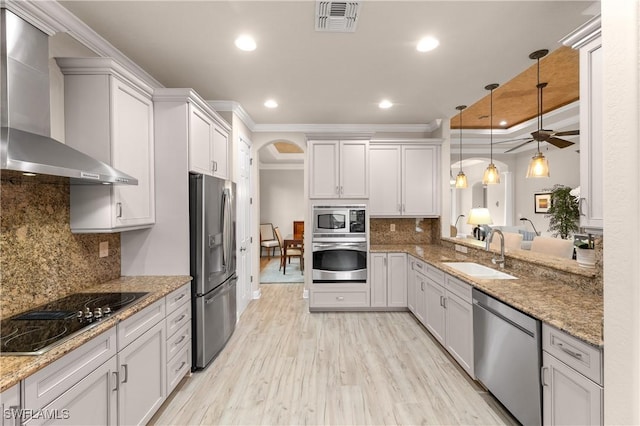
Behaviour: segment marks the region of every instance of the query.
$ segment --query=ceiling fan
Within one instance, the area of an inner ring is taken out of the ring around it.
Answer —
[[[505,143],[523,140],[524,142],[505,151],[505,153],[511,152],[533,141],[542,142],[547,142],[559,148],[565,148],[575,143],[558,137],[559,136],[568,136],[579,135],[579,130],[573,130],[557,132],[556,131],[543,129],[543,89],[547,86],[546,82],[540,83],[540,59],[547,55],[549,51],[545,49],[534,51],[528,57],[537,61],[537,76],[538,102],[537,116],[538,126],[538,130],[532,132],[530,138],[522,138],[504,141],[500,141],[495,143]]]

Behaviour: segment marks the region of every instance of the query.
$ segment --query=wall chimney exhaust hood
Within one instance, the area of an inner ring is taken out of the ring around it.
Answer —
[[[70,184],[123,184],[138,185],[137,179],[60,142],[50,138],[50,120],[48,50],[48,36],[3,7],[0,11],[0,47],[1,51],[0,88],[0,139],[1,169],[19,172],[29,175],[50,175],[70,178]]]

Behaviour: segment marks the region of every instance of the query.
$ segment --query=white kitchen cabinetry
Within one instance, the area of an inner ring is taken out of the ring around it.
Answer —
[[[602,46],[602,39],[598,37],[580,48],[580,226],[588,229],[603,230],[603,133],[602,120],[603,113]]]
[[[414,310],[412,311],[415,316],[422,324],[426,324],[426,292],[427,288],[426,277],[424,274],[424,263],[419,260],[414,260],[412,273],[413,277],[412,283],[414,287],[413,293],[415,294],[414,305]],[[409,290],[409,295],[411,295],[411,290]]]
[[[117,401],[118,390],[117,363],[116,356],[111,358],[73,386],[41,410],[47,415],[24,422],[30,426],[41,425],[113,425],[117,425],[117,414],[118,410]],[[46,417],[53,416],[53,419]]]
[[[118,324],[118,359],[119,379],[118,402],[118,417],[120,425],[145,424],[166,399],[166,334],[165,313],[165,299],[160,299],[136,314]]]
[[[169,395],[180,381],[191,369],[191,305],[190,295],[191,285],[188,284],[166,296],[166,310],[167,314],[166,323],[167,336],[166,343],[166,357],[167,361],[166,368],[166,395]]]
[[[438,341],[442,344],[458,363],[473,379],[474,375],[472,286],[435,268],[430,265],[426,265],[427,270],[425,280],[426,315],[425,326]]]
[[[543,361],[542,374],[543,396],[543,421],[545,425],[603,425],[602,352],[597,348],[591,346],[550,326],[543,324]]]
[[[189,170],[195,172],[217,177],[228,180],[228,160],[229,128],[220,117],[196,97],[195,93],[191,91],[188,108],[189,112],[188,135],[189,159]],[[168,92],[175,89],[165,89],[164,93]]]
[[[118,384],[116,362],[116,329],[112,328],[94,338],[90,341],[34,374],[23,380],[24,394],[23,407],[33,410],[58,410],[53,419],[55,424],[117,424],[117,390]],[[40,418],[22,419],[29,425],[42,424],[48,419]],[[62,412],[65,408],[69,412]]]
[[[321,141],[309,141],[308,145],[310,158],[309,179],[310,188],[309,193],[309,198],[352,198],[356,199],[369,197],[369,141],[364,140],[323,140]]]
[[[331,310],[333,311],[356,310],[370,307],[370,300],[369,287],[366,283],[350,284],[338,284],[329,283],[325,284],[312,284],[310,289],[309,302],[309,307],[310,311],[322,311]]]
[[[18,411],[21,407],[20,402],[21,402],[20,391],[20,383],[19,383],[0,393],[0,409],[2,413],[2,420],[0,420],[0,425],[5,426],[18,426],[20,423]]]
[[[72,231],[78,233],[117,232],[148,227],[155,223],[154,178],[154,148],[152,88],[109,58],[59,58],[58,63],[64,75],[65,103],[65,143],[102,161],[136,178],[139,185],[71,185],[70,222]]]
[[[407,308],[407,259],[405,253],[372,253],[370,257],[371,269],[371,307]]]
[[[371,216],[396,216],[429,217],[439,216],[440,212],[440,148],[439,144],[382,144],[372,143],[370,149],[370,159],[371,163],[369,179],[371,188],[370,192],[369,209]]]

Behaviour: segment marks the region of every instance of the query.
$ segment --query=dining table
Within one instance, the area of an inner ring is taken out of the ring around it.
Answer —
[[[303,234],[288,234],[283,240],[284,261],[283,270],[283,274],[286,274],[287,254],[287,250],[290,248],[299,250],[304,254],[304,241]],[[300,263],[301,274],[304,269],[304,265],[303,256],[301,256]]]

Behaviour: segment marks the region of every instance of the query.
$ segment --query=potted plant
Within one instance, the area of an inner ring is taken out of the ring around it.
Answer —
[[[572,188],[562,185],[556,184],[552,189],[548,190],[551,194],[551,204],[545,217],[550,219],[548,230],[555,236],[559,236],[563,239],[568,239],[568,237],[579,230],[579,213],[578,202],[575,196],[571,194]]]

